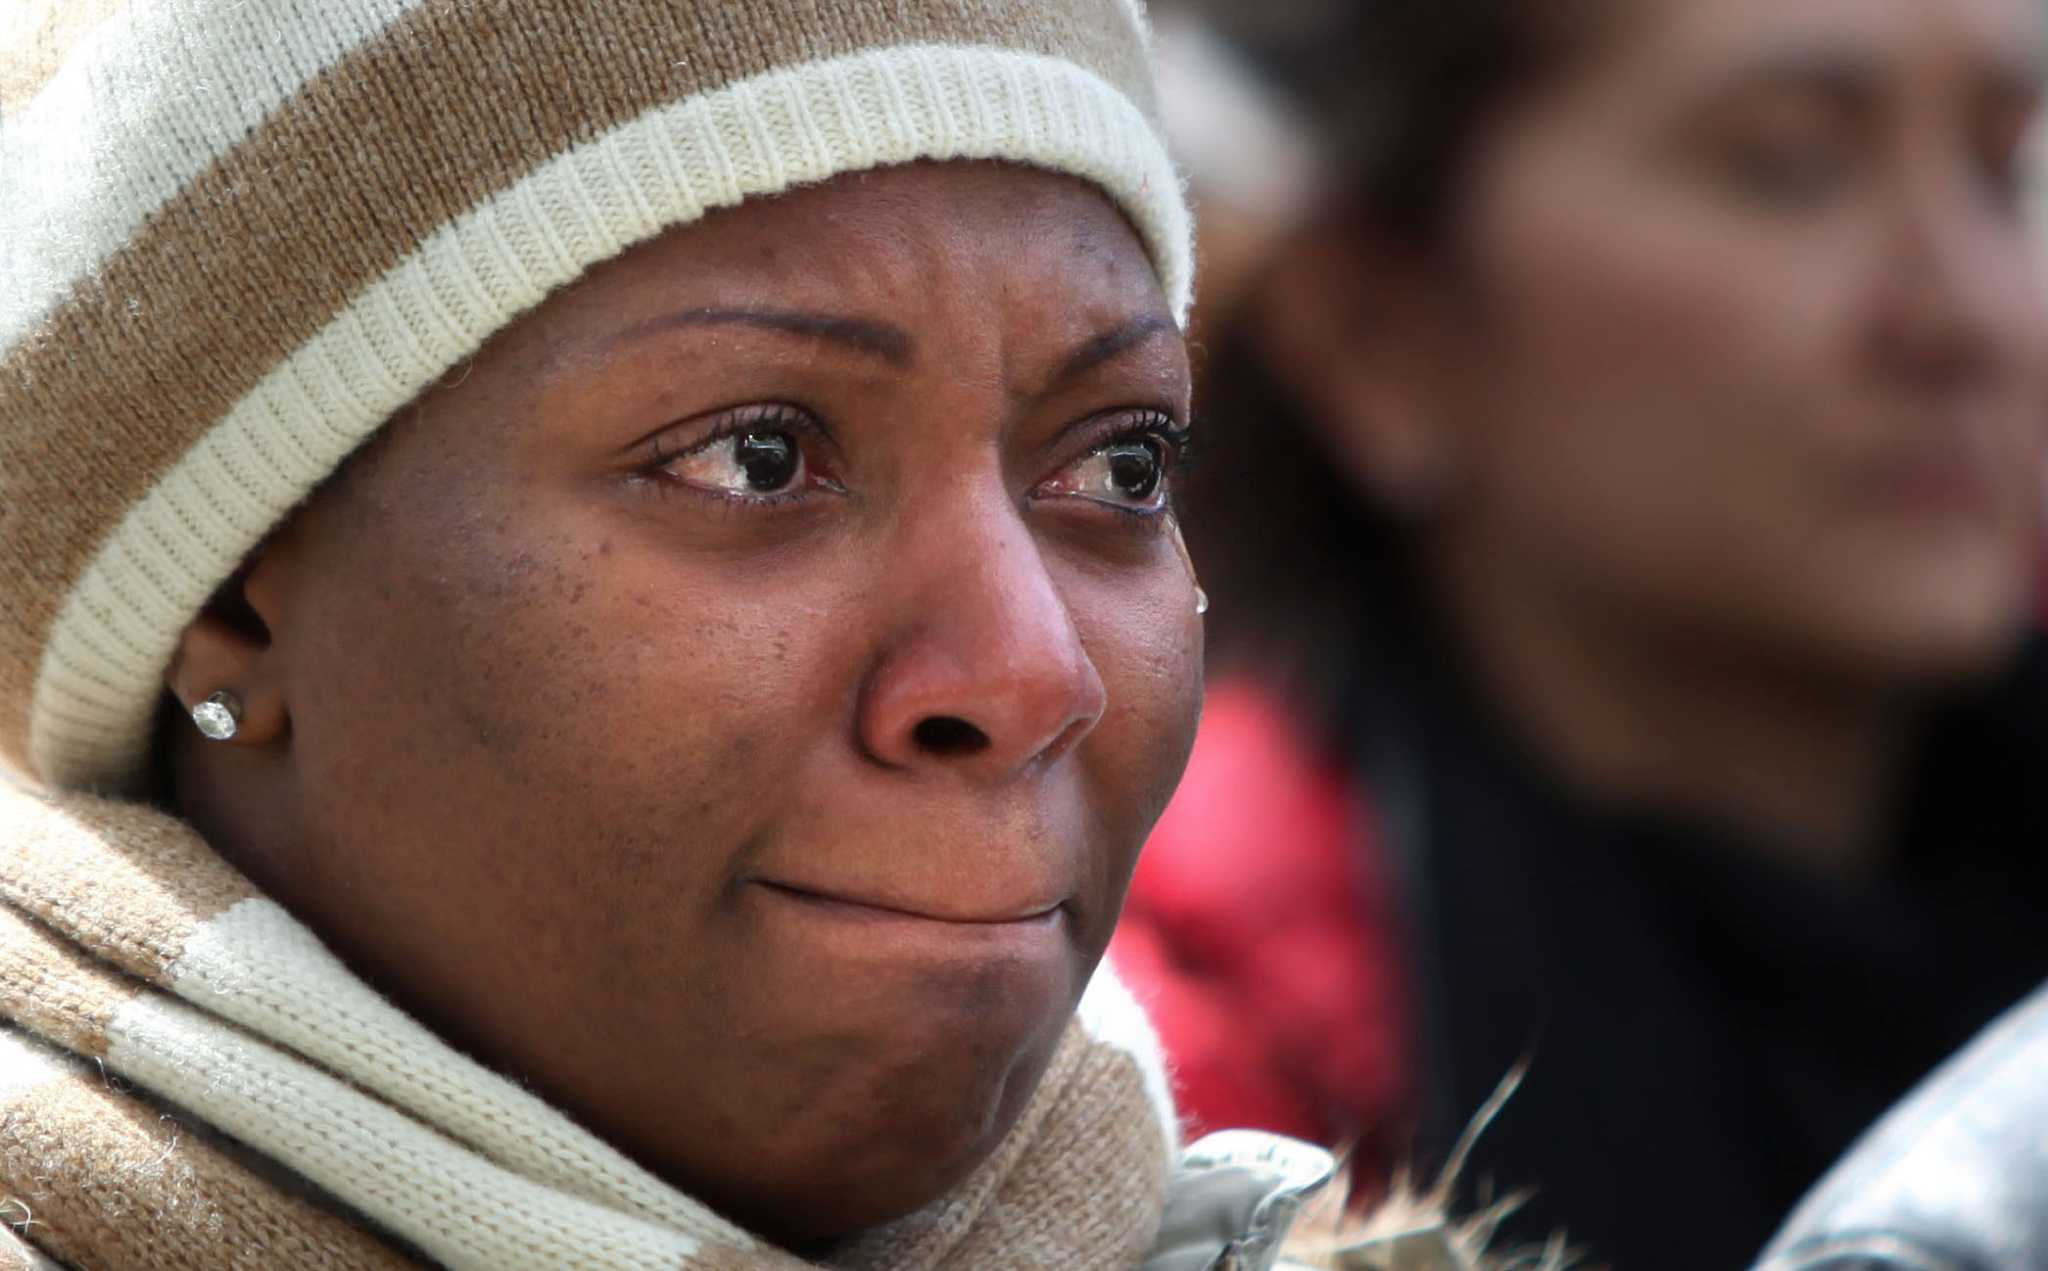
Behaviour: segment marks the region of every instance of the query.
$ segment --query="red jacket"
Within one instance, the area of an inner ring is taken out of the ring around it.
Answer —
[[[1363,1171],[1379,1169],[1407,1126],[1409,1010],[1385,871],[1375,858],[1369,820],[1347,772],[1319,756],[1276,699],[1246,682],[1213,686],[1186,778],[1144,852],[1109,957],[1152,1013],[1173,1067],[1182,1110],[1196,1132],[1227,1127],[1265,1128],[1325,1143],[1358,1143]]]

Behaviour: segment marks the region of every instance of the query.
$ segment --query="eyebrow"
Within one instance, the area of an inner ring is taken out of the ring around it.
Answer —
[[[916,341],[908,330],[887,321],[805,311],[763,308],[703,307],[661,315],[631,327],[606,341],[606,347],[616,348],[674,330],[710,326],[744,326],[836,344],[879,359],[898,369],[907,369],[916,359]],[[1089,338],[1068,355],[1040,393],[1045,396],[1161,334],[1179,334],[1179,326],[1165,314],[1147,314]]]
[[[704,307],[665,314],[633,326],[606,341],[608,346],[614,348],[678,329],[712,326],[744,326],[833,344],[881,360],[898,369],[908,368],[916,359],[916,341],[903,327],[885,321],[805,311],[762,308]]]
[[[1048,382],[1040,395],[1048,395],[1130,350],[1162,334],[1179,334],[1179,327],[1164,314],[1149,314],[1131,320],[1118,327],[1100,333],[1081,344],[1068,356]]]
[[[1880,95],[1885,81],[1897,71],[1879,56],[1828,48],[1811,48],[1766,54],[1741,66],[1699,95],[1700,101],[1724,103],[1749,91],[1767,90],[1819,92],[1846,105],[1866,103]],[[1995,93],[2014,97],[2039,96],[2048,75],[2039,58],[2028,48],[1983,61],[1979,76],[1990,81]]]
[[[1845,103],[1868,101],[1877,96],[1887,75],[1887,67],[1877,59],[1853,53],[1826,49],[1777,52],[1749,61],[1712,83],[1698,97],[1708,103],[1729,103],[1751,92],[1772,91],[1818,92]]]

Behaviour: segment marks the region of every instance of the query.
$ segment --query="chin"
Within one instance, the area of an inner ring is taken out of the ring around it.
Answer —
[[[2033,624],[2038,602],[2031,572],[1981,564],[1959,563],[1895,579],[1873,580],[1845,624],[1858,660],[1883,679],[1930,691],[1961,687],[1993,678],[2009,665]]]
[[[950,1193],[993,1156],[1035,1092],[1064,1028],[1064,1020],[1040,1039],[947,1037],[944,1047],[868,1067],[856,1083],[839,1082],[801,1115],[807,1120],[804,1151],[778,1159],[771,1175],[742,1181],[735,1188],[746,1198],[708,1196],[736,1221],[792,1249],[831,1243],[909,1216]]]
[[[702,1039],[691,1064],[693,1083],[666,1088],[677,1107],[658,1133],[646,1133],[644,1159],[742,1225],[788,1247],[808,1249],[906,1217],[951,1191],[994,1153],[1028,1104],[1067,1029],[1093,963],[1086,951],[1093,930],[1075,930],[1063,916],[996,924],[940,922],[753,888],[736,907],[738,938],[725,947],[716,978],[728,982],[706,1013],[692,995],[678,1010],[680,1033]]]

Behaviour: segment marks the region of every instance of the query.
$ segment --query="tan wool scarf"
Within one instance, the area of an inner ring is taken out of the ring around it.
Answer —
[[[141,804],[31,793],[0,780],[0,1209],[20,1265],[90,1268],[643,1268],[790,1268],[811,1265],[753,1238],[642,1169],[525,1090],[452,1049],[352,975],[308,931],[218,857],[189,827]],[[1138,1264],[1158,1229],[1175,1144],[1163,1077],[1147,1025],[1121,988],[1105,974],[1091,988],[1031,1104],[997,1154],[953,1195],[909,1219],[857,1238],[831,1264],[859,1268],[1120,1268]]]

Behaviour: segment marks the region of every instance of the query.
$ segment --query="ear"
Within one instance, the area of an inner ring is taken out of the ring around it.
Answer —
[[[287,533],[281,533],[259,549],[248,565],[222,588],[183,633],[166,676],[166,684],[188,713],[214,693],[224,691],[238,699],[242,712],[234,738],[225,744],[241,747],[263,747],[281,740],[289,730],[289,717],[280,664],[271,634],[280,618],[294,561]]]
[[[1380,242],[1353,219],[1334,219],[1307,226],[1278,251],[1257,304],[1256,324],[1268,363],[1284,378],[1356,480],[1387,510],[1403,520],[1421,520],[1435,510],[1455,475],[1457,449],[1444,388],[1449,379],[1446,305],[1425,264],[1410,253]]]

